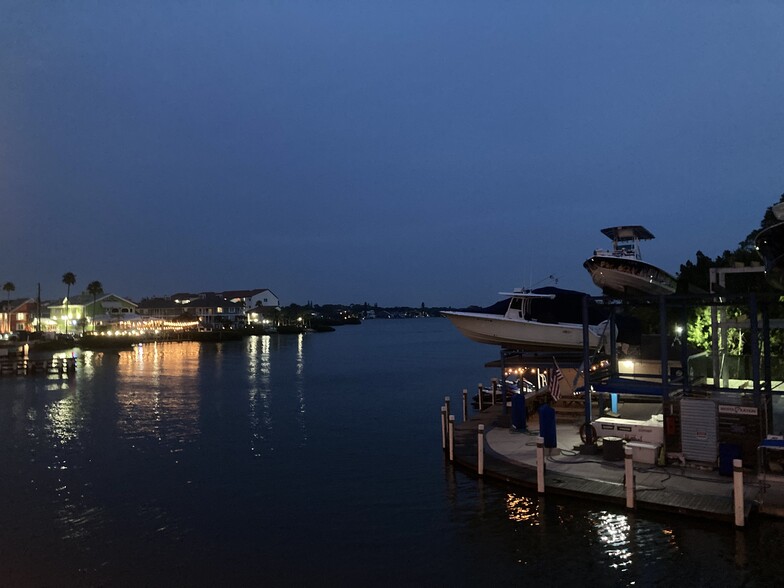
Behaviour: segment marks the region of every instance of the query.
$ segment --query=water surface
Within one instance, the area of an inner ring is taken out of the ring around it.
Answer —
[[[378,586],[551,582],[558,585],[588,582],[592,585],[778,585],[784,569],[780,555],[784,524],[770,520],[754,523],[743,533],[722,525],[669,516],[651,515],[533,494],[475,479],[446,465],[440,448],[439,409],[446,394],[458,401],[461,391],[498,375],[483,364],[496,358],[495,348],[469,342],[442,319],[373,320],[329,333],[248,338],[241,342],[151,344],[123,352],[79,352],[77,373],[71,380],[3,377],[0,384],[0,578],[6,585],[170,585],[213,586],[367,585]]]

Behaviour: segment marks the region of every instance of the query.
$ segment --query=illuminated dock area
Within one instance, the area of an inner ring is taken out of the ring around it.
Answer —
[[[537,442],[539,438],[539,421],[536,415],[528,419],[525,431],[509,427],[509,415],[503,414],[501,405],[491,406],[461,422],[454,423],[453,462],[467,472],[478,475],[479,463],[478,439],[483,438],[482,477],[534,490],[542,494],[552,494],[629,507],[624,458],[618,459],[602,452],[601,444],[592,452],[582,452],[579,425],[572,416],[559,417],[556,427],[557,447],[543,449],[544,459],[543,493],[537,477]],[[737,508],[732,475],[727,476],[713,468],[690,465],[661,465],[635,459],[633,463],[634,493],[634,509],[674,513],[738,524]],[[784,517],[784,483],[769,477],[759,476],[754,472],[743,471],[742,480],[742,516],[744,522],[754,513]],[[445,447],[446,457],[450,457],[449,447]],[[480,424],[484,427],[483,434],[479,434]]]

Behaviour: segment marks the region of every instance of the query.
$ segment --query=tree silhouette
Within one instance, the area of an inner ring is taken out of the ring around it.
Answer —
[[[93,295],[92,324],[93,322],[93,333],[95,333],[95,322],[96,304],[97,296],[103,293],[103,289],[102,285],[100,281],[93,281],[88,284],[87,288],[87,292]]]
[[[3,285],[2,289],[7,292],[7,301],[6,308],[7,322],[8,332],[12,331],[11,330],[10,315],[10,295],[15,289],[15,285],[11,282],[7,282]]]
[[[62,277],[62,282],[67,285],[66,308],[65,333],[67,336],[68,332],[69,314],[70,290],[71,286],[75,284],[76,280],[76,276],[71,272],[66,272]]]

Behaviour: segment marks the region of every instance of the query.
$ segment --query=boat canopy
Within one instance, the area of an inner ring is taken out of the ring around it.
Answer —
[[[513,291],[515,292],[499,292],[499,295],[510,297],[527,298],[538,298],[551,299],[555,298],[555,294],[544,294],[532,291],[518,290]]]
[[[644,227],[639,225],[635,225],[631,226],[622,226],[605,228],[601,230],[602,233],[613,241],[620,241],[636,239],[637,240],[647,240],[654,239],[654,235]]]

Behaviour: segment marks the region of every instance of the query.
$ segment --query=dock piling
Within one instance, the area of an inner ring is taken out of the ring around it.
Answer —
[[[624,448],[625,470],[626,507],[633,510],[635,507],[634,469],[633,464],[633,449],[628,446]]]
[[[734,503],[735,525],[737,527],[743,527],[745,523],[744,500],[742,460],[738,459],[733,459],[733,485]]]
[[[448,425],[449,433],[449,460],[454,462],[454,430],[455,420],[454,415],[449,415],[449,427]]]
[[[440,410],[441,416],[441,423],[440,423],[442,442],[442,450],[446,450],[446,432],[447,424],[446,409],[443,405]]]
[[[491,383],[491,406],[495,406],[495,401],[497,390],[498,385],[498,381],[497,378],[492,378]]]
[[[462,391],[463,411],[463,422],[466,422],[468,419],[468,406],[467,393],[467,389],[463,389]]]
[[[483,410],[483,384],[479,382],[478,387],[478,408],[480,412]]]
[[[538,437],[536,443],[536,454],[537,476],[537,492],[544,495],[545,489],[544,472],[545,468],[544,457],[544,437]]]
[[[477,464],[477,473],[479,476],[483,476],[484,470],[484,425],[479,423],[478,428],[478,434],[477,447],[478,445],[477,455],[478,459]]]
[[[444,399],[445,404],[443,408],[444,412],[444,417],[442,425],[443,425],[443,432],[445,437],[448,437],[448,426],[450,414],[450,400],[451,402],[450,396],[445,396]],[[446,450],[447,446],[444,443],[444,449]]]

